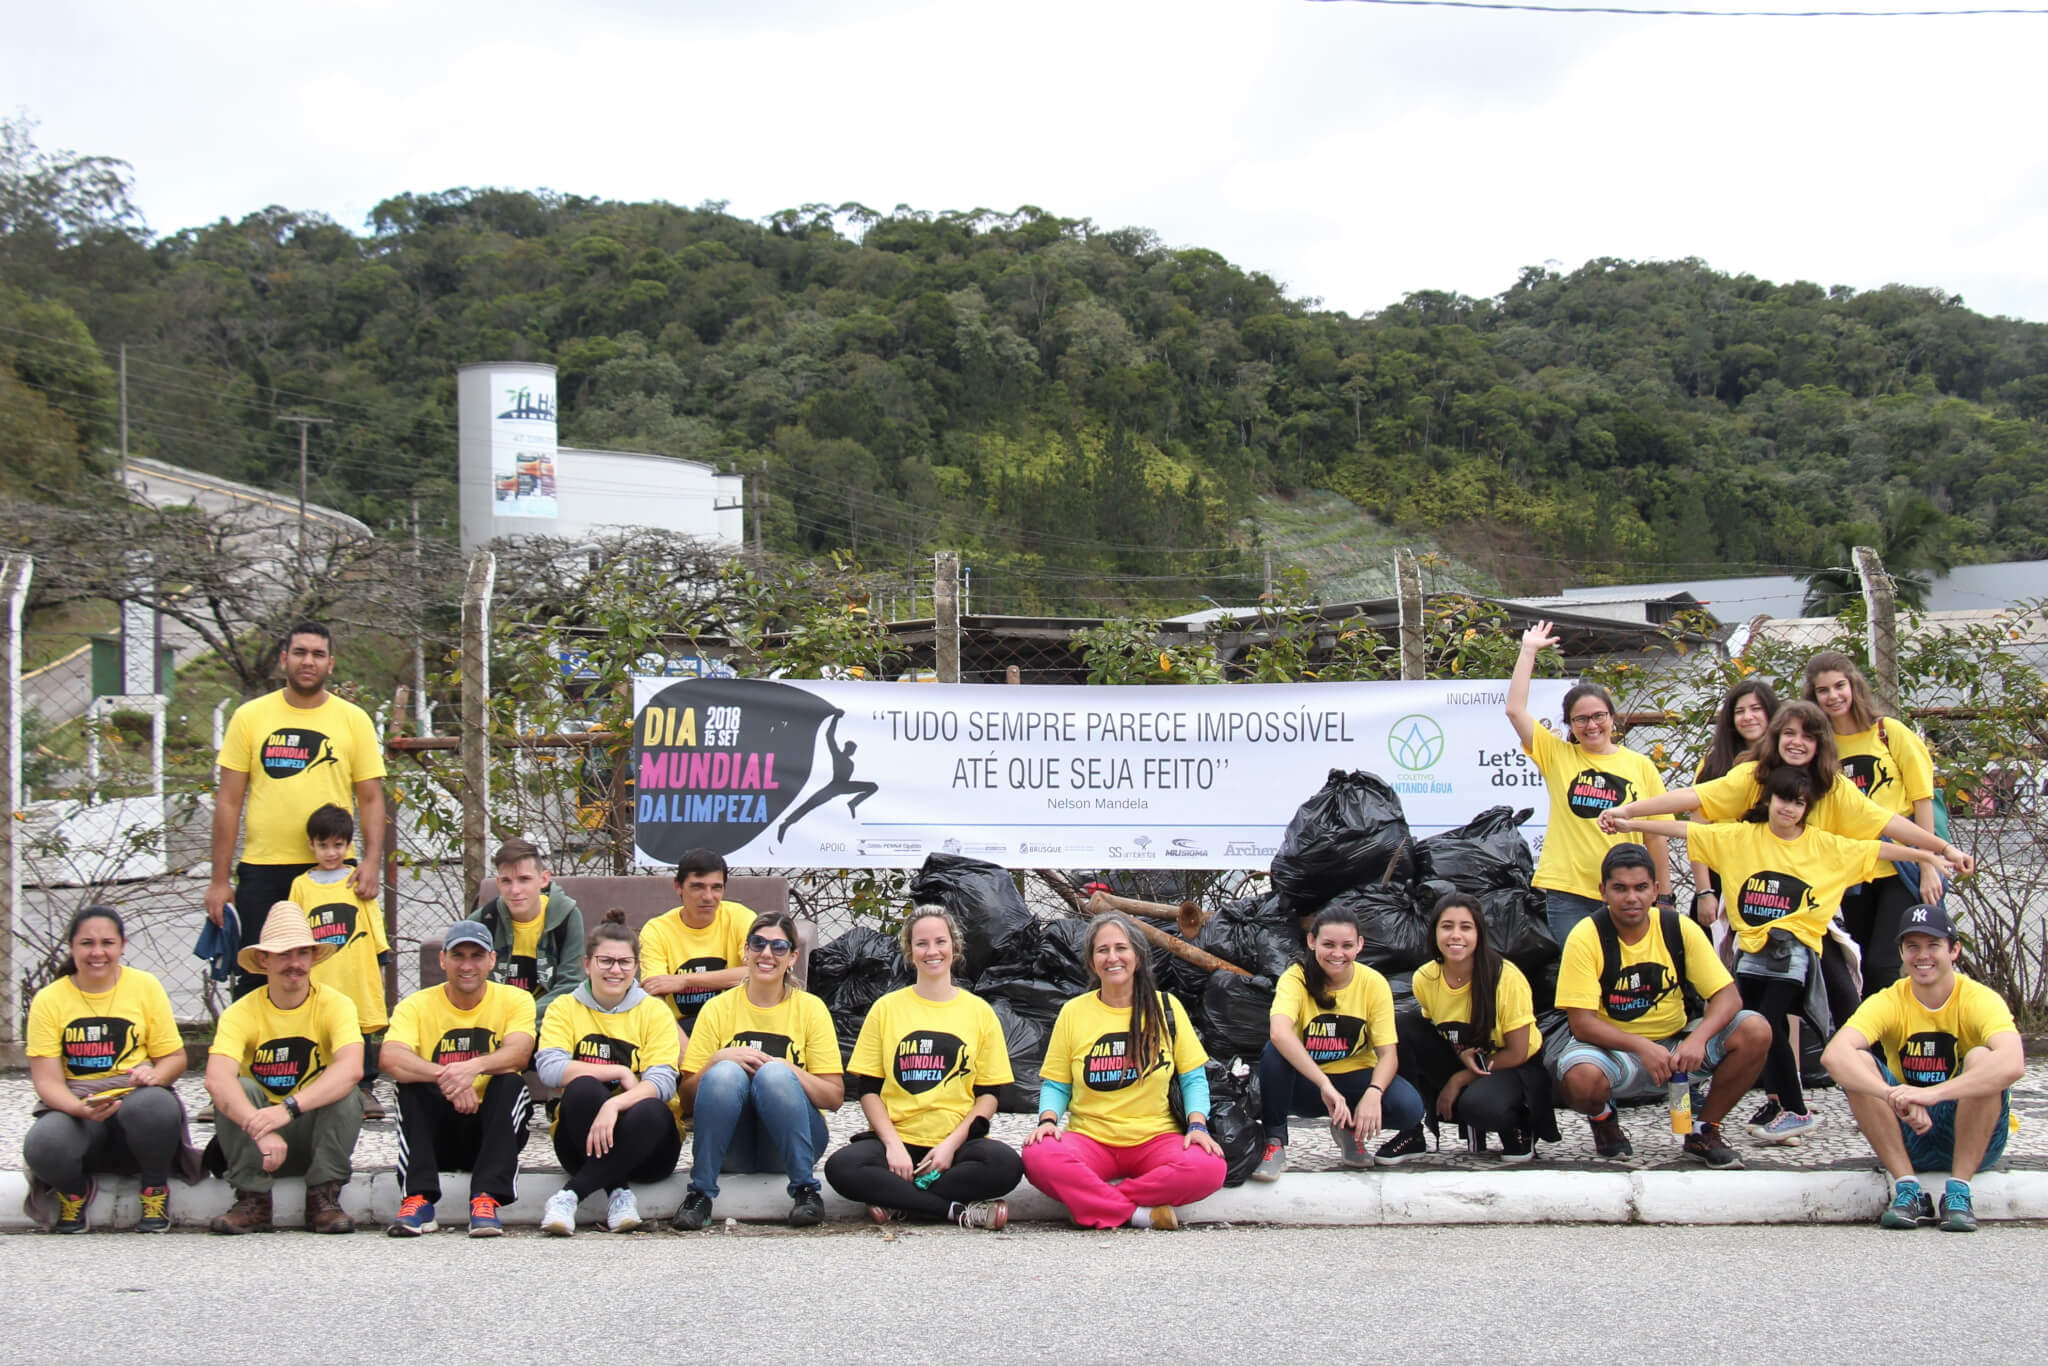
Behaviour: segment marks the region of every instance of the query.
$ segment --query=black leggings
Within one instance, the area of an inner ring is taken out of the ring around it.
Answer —
[[[870,1204],[933,1220],[949,1219],[954,1205],[1001,1198],[1014,1190],[1023,1177],[1023,1166],[1018,1151],[999,1141],[978,1135],[962,1142],[949,1168],[923,1189],[889,1170],[885,1144],[871,1132],[864,1132],[832,1154],[824,1164],[824,1178],[838,1194],[857,1203]],[[914,1165],[928,1154],[931,1148],[905,1144]]]
[[[1804,981],[1739,974],[1736,978],[1744,1006],[1759,1013],[1771,1027],[1772,1035],[1762,1078],[1766,1093],[1776,1096],[1784,1110],[1799,1114],[1807,1113],[1800,1079],[1799,1060],[1790,1043],[1789,1021],[1800,1016],[1806,992]]]
[[[33,1121],[23,1143],[24,1163],[33,1174],[66,1195],[84,1190],[87,1178],[96,1174],[137,1175],[144,1187],[162,1187],[168,1184],[171,1165],[185,1135],[183,1111],[175,1094],[166,1087],[143,1087],[128,1095],[109,1119],[97,1122],[50,1110]]]
[[[682,1142],[668,1104],[652,1097],[640,1100],[616,1118],[612,1148],[601,1157],[589,1157],[585,1146],[596,1114],[613,1093],[607,1084],[588,1075],[571,1081],[559,1100],[552,1139],[555,1153],[569,1177],[564,1186],[580,1199],[601,1188],[610,1194],[631,1184],[645,1184],[664,1180],[676,1171]]]
[[[1844,925],[1862,953],[1862,999],[1867,999],[1890,986],[1902,975],[1897,935],[1906,911],[1918,903],[1917,886],[1905,876],[1896,875],[1873,880],[1850,889],[1841,900],[1841,916]],[[1836,1026],[1846,1022],[1846,1017],[1837,1019]],[[1927,877],[1936,877],[1932,870],[1926,870]]]
[[[1519,1066],[1498,1069],[1465,1085],[1454,1104],[1454,1119],[1470,1133],[1505,1133],[1518,1130],[1536,1131],[1543,1128],[1536,1107],[1548,1104],[1549,1076],[1540,1051]],[[1426,1121],[1433,1129],[1438,1125],[1437,1099],[1445,1085],[1464,1067],[1460,1058],[1436,1027],[1416,1013],[1397,1015],[1399,1071],[1422,1095]]]

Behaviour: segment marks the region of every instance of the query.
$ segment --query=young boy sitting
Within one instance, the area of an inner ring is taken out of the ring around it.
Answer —
[[[551,876],[537,847],[524,839],[512,839],[500,847],[493,856],[499,895],[475,914],[474,919],[489,928],[495,941],[495,979],[533,994],[541,1020],[552,1001],[584,983],[585,927],[578,903],[564,891],[551,885]]]
[[[315,809],[307,821],[307,835],[316,867],[296,877],[286,898],[304,908],[316,944],[333,946],[335,952],[312,969],[312,982],[341,991],[354,1003],[365,1040],[385,1030],[389,1020],[382,969],[392,958],[377,900],[358,897],[349,881],[353,870],[347,858],[355,833],[353,816],[340,805],[328,804]],[[387,1113],[376,1100],[373,1087],[377,1074],[375,1049],[367,1046],[361,1082],[364,1119],[386,1119]]]

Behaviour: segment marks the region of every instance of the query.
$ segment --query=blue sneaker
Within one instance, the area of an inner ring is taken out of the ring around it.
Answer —
[[[483,1193],[471,1197],[468,1230],[468,1236],[472,1238],[501,1236],[505,1230],[499,1213],[500,1205],[493,1197]]]
[[[405,1197],[393,1222],[386,1230],[389,1237],[410,1237],[438,1231],[435,1206],[423,1195],[414,1194]]]
[[[1953,1179],[1948,1182],[1944,1195],[1942,1217],[1939,1226],[1944,1232],[1977,1232],[1978,1222],[1974,1213],[1971,1189],[1967,1184]]]
[[[1934,1221],[1931,1200],[1916,1181],[1903,1180],[1896,1183],[1894,1197],[1880,1217],[1880,1226],[1889,1229],[1914,1229]]]

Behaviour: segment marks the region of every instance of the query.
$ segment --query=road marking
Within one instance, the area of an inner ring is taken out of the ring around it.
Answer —
[[[41,675],[50,670],[55,669],[68,663],[90,650],[90,643],[75,648],[74,650],[51,662],[34,670],[23,673],[20,677],[24,683]]]

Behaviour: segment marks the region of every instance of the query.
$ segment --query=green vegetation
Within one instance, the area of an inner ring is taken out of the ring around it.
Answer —
[[[376,206],[363,233],[282,207],[151,238],[134,217],[120,163],[37,152],[17,119],[0,164],[0,432],[9,479],[63,497],[63,470],[17,463],[17,454],[105,449],[110,348],[128,342],[134,442],[167,459],[274,487],[296,479],[296,449],[273,418],[310,409],[338,419],[315,438],[314,496],[387,527],[420,498],[434,527],[453,521],[455,366],[480,359],[537,359],[559,365],[564,442],[647,449],[765,472],[770,547],[803,556],[845,549],[872,565],[952,546],[974,567],[977,610],[1157,610],[1255,596],[1263,573],[1263,497],[1333,489],[1400,537],[1426,535],[1511,588],[1707,566],[1819,568],[1902,506],[1928,507],[1917,534],[1933,555],[1962,561],[2048,555],[2048,327],[1973,314],[1960,299],[1900,285],[1869,292],[1719,273],[1699,261],[1593,261],[1569,273],[1531,267],[1491,300],[1420,289],[1369,318],[1327,311],[1208,251],[1041,210],[936,212],[808,204],[753,223],[723,210],[494,189],[399,194]],[[1380,552],[1363,548],[1317,577],[1337,581]]]

